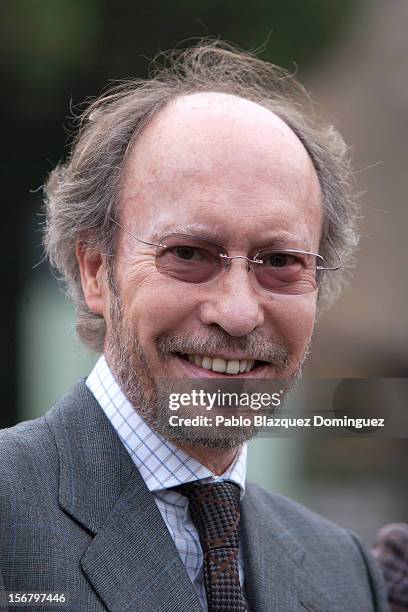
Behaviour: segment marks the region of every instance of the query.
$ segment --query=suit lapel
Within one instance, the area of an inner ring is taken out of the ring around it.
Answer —
[[[59,499],[61,507],[76,521],[88,530],[94,537],[81,562],[83,571],[105,605],[112,612],[132,611],[201,612],[201,607],[197,596],[172,539],[151,494],[107,418],[85,384],[81,382],[49,414],[47,419],[55,436],[60,458],[60,482]]]
[[[245,584],[248,603],[251,612],[298,612],[302,610],[307,610],[315,612],[339,612],[339,608],[332,604],[318,586],[312,583],[307,573],[302,567],[306,552],[274,517],[272,508],[268,508],[267,512],[261,510],[250,488],[245,495],[242,502],[241,539],[245,566]]]
[[[149,491],[140,494],[140,483],[130,478],[108,518],[101,527],[82,560],[82,569],[110,611],[154,611],[173,612],[193,610],[199,612],[201,608],[194,590],[176,549],[152,496]]]

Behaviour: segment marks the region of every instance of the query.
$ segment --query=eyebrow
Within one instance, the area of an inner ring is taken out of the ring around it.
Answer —
[[[275,245],[282,248],[288,248],[292,247],[295,248],[304,249],[309,252],[311,248],[310,243],[307,239],[301,236],[284,231],[277,231],[270,234],[271,235],[264,239],[259,244],[267,246]]]
[[[225,246],[225,242],[220,231],[207,225],[196,223],[191,224],[171,225],[164,230],[154,233],[152,241],[161,241],[166,236],[173,234],[185,234],[200,237],[217,243],[222,246]],[[279,248],[295,248],[304,249],[308,251],[311,249],[309,241],[303,237],[282,230],[278,230],[271,233],[266,237],[256,243],[256,248],[261,248],[275,246]]]
[[[159,232],[154,232],[153,237],[154,241],[159,241],[171,234],[185,234],[204,238],[222,245],[221,233],[214,228],[209,227],[209,226],[197,223],[192,224],[170,225],[166,229]]]

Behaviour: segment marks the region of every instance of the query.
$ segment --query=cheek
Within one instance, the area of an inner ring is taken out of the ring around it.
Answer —
[[[282,339],[287,345],[293,355],[302,355],[312,335],[316,316],[316,298],[314,294],[287,297],[275,308],[274,317],[276,326]]]
[[[142,343],[146,345],[163,333],[170,332],[183,329],[183,324],[192,317],[195,311],[195,300],[188,296],[186,285],[165,277],[154,270],[144,277],[133,278],[128,280],[127,287],[124,298],[125,314],[130,324]]]

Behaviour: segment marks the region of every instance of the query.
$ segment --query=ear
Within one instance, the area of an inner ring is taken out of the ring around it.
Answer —
[[[76,245],[76,256],[80,270],[82,287],[85,299],[89,309],[96,314],[103,316],[108,296],[105,269],[102,258],[100,253],[94,251],[87,248],[85,243],[80,241]]]

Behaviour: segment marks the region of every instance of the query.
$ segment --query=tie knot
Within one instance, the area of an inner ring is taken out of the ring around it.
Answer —
[[[223,482],[204,484],[194,482],[179,486],[175,490],[188,498],[191,518],[198,532],[201,544],[205,551],[213,550],[219,548],[239,548],[240,497],[240,488],[232,482]]]

